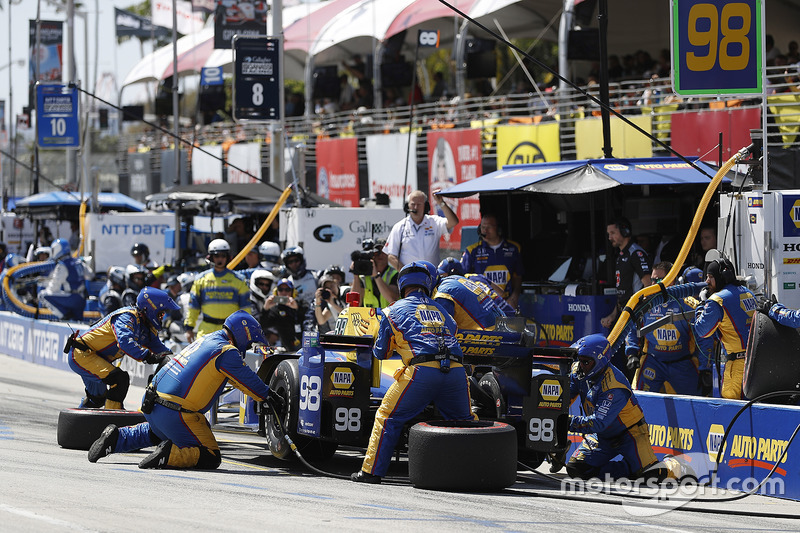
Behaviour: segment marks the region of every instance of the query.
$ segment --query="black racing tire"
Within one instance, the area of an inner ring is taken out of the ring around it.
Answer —
[[[498,491],[514,484],[516,477],[517,443],[516,430],[508,424],[488,421],[432,421],[415,424],[409,432],[408,456],[410,481],[416,488],[465,492],[489,492]]]
[[[81,450],[88,450],[109,424],[113,424],[119,427],[135,425],[146,421],[144,415],[138,411],[95,409],[86,409],[75,408],[63,410],[59,413],[57,429],[57,442],[62,448]]]
[[[479,388],[492,398],[492,403],[494,408],[494,412],[490,417],[498,419],[505,416],[507,411],[506,401],[503,397],[498,380],[492,372],[488,372],[483,375],[479,381]]]
[[[279,414],[280,420],[276,419],[275,415],[270,408],[265,417],[265,427],[267,443],[271,453],[274,457],[284,460],[291,460],[294,455],[288,442],[284,431],[288,431],[289,436],[305,460],[312,461],[324,461],[330,459],[336,452],[337,444],[310,438],[298,435],[296,431],[299,409],[299,363],[297,359],[289,359],[280,362],[275,369],[270,378],[269,385],[270,389],[280,394],[284,401],[285,410]]]
[[[800,332],[793,328],[783,326],[761,312],[757,312],[753,314],[745,360],[743,391],[747,398],[754,398],[767,393],[785,390],[797,390],[797,386],[800,381]],[[767,403],[788,403],[788,397],[763,400]]]

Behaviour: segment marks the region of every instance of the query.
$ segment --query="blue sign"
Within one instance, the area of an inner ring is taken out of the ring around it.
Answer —
[[[78,114],[78,98],[77,89],[58,84],[36,84],[37,132],[37,143],[40,148],[51,148],[55,149],[80,148],[80,132]]]
[[[672,56],[673,84],[676,94],[683,95],[752,94],[762,93],[762,0],[672,0]]]
[[[203,67],[201,70],[201,75],[200,86],[220,86],[224,84],[223,71],[223,67]]]

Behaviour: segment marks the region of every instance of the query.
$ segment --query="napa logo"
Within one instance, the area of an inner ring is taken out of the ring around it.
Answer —
[[[537,145],[528,141],[524,141],[517,144],[512,150],[506,162],[508,165],[537,163],[542,162],[546,162],[546,159],[541,148]]]
[[[727,445],[720,451],[720,447],[724,435],[725,429],[722,425],[716,424],[712,424],[709,429],[706,441],[706,445],[708,452],[709,460],[716,463],[718,454],[721,454],[720,461],[721,462],[724,456]]]
[[[752,295],[748,296],[743,294],[741,297],[741,307],[745,312],[750,313],[754,312],[757,308],[757,304],[755,299]]]
[[[542,398],[544,400],[553,402],[558,400],[562,393],[562,387],[559,381],[555,380],[545,379],[541,385],[539,391]]]
[[[444,319],[440,311],[434,308],[429,308],[421,307],[417,309],[416,314],[417,319],[421,322],[423,326],[440,326],[444,323]]]
[[[748,207],[751,208],[763,208],[763,197],[748,197],[747,199]]]
[[[680,335],[676,327],[672,324],[669,324],[655,330],[654,335],[659,345],[667,345],[671,346],[674,345],[679,341]]]
[[[626,171],[629,169],[628,165],[618,164],[606,164],[608,165],[603,165],[603,169],[605,170],[612,171]]]
[[[355,381],[355,377],[352,371],[346,367],[336,367],[331,376],[333,386],[337,389],[347,389],[351,388]]]

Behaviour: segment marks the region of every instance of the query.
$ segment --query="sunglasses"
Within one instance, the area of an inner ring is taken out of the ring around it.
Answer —
[[[287,287],[278,287],[277,290],[277,292],[291,292],[292,289],[291,289]]]
[[[257,282],[254,284],[258,287],[263,288],[269,288],[273,285],[269,282]]]

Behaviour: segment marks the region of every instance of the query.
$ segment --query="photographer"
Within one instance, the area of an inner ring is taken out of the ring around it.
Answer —
[[[385,239],[365,239],[362,243],[362,251],[353,252],[350,270],[354,275],[351,290],[359,294],[364,306],[372,308],[384,308],[395,302],[399,297],[397,282],[398,272],[388,264],[388,256],[383,250]]]
[[[329,332],[334,330],[337,317],[341,312],[345,306],[339,296],[340,292],[339,282],[333,277],[329,276],[324,276],[320,281],[320,287],[315,291],[314,306],[314,314],[317,326],[320,334]]]
[[[271,273],[265,270],[254,272],[255,282],[251,282],[251,287],[256,286],[265,297],[262,301],[251,298],[253,305],[252,313],[263,327],[270,327],[275,329],[278,333],[281,345],[288,351],[293,351],[299,347],[301,318],[305,315],[305,309],[301,301],[294,298],[294,287],[292,281],[287,278],[280,279],[271,293],[269,291],[272,284],[270,279]]]

